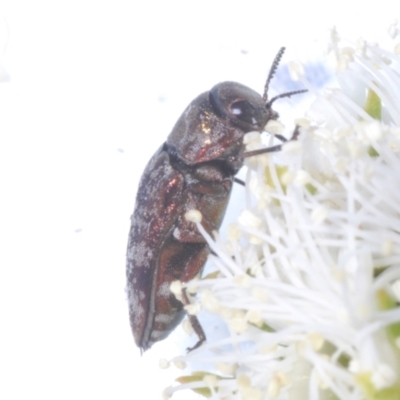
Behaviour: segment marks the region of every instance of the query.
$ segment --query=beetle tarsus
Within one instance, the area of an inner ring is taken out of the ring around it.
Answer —
[[[238,178],[234,177],[234,182],[235,182],[243,186],[245,186],[245,182],[242,180]]]
[[[195,345],[187,348],[187,352],[190,352],[198,348],[206,341],[206,337],[204,332],[197,318],[193,316],[189,316],[189,319],[192,326],[196,333],[199,337],[199,339]]]
[[[278,134],[273,135],[278,139],[282,141],[283,142],[287,142],[288,140],[288,139],[284,137],[285,136]]]
[[[297,124],[290,140],[297,140],[300,133],[300,126],[298,125]]]

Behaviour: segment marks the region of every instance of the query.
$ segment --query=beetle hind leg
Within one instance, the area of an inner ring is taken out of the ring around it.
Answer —
[[[188,313],[187,316],[188,314],[189,321],[194,331],[197,335],[199,339],[195,345],[191,347],[188,347],[187,350],[189,352],[201,346],[206,340],[206,336],[202,327],[197,317]],[[185,288],[182,291],[182,302],[185,306],[191,304]]]

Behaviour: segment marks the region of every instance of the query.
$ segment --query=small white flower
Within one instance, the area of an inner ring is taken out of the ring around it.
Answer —
[[[391,400],[400,399],[400,310],[399,306],[400,256],[400,61],[397,55],[361,40],[354,46],[340,46],[341,41],[336,31],[332,31],[332,42],[328,49],[336,60],[338,85],[319,94],[302,128],[299,141],[284,145],[286,166],[275,166],[273,157],[256,157],[247,164],[254,172],[248,174],[247,197],[253,199],[228,231],[229,246],[212,239],[197,221],[197,225],[215,254],[212,259],[220,271],[219,278],[205,279],[198,282],[199,293],[195,300],[205,309],[220,316],[231,335],[222,339],[210,340],[184,358],[189,365],[210,361],[218,372],[205,379],[203,372],[192,373],[194,379],[178,388],[207,388],[208,397],[214,399],[290,399]],[[250,134],[245,142],[250,146],[259,146],[258,136]],[[399,35],[397,25],[393,24],[389,30],[392,37]]]

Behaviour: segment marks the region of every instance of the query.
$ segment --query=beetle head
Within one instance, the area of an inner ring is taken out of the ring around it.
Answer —
[[[174,150],[175,154],[187,164],[191,165],[236,155],[243,150],[243,136],[250,131],[262,131],[268,120],[271,116],[261,95],[249,88],[241,84],[233,82],[224,82],[216,85],[208,92],[201,94],[189,105],[177,122],[167,139],[167,145]]]
[[[201,94],[189,105],[177,122],[167,139],[167,144],[182,161],[189,165],[220,159],[225,160],[229,157],[236,156],[243,151],[243,138],[246,133],[252,131],[262,131],[269,120],[276,120],[279,114],[272,109],[272,105],[277,99],[304,92],[303,90],[285,93],[268,100],[268,92],[269,84],[275,73],[285,48],[281,48],[274,60],[266,82],[263,96],[243,85],[235,82],[223,82],[216,85],[208,92]],[[240,162],[234,169],[241,168]]]
[[[254,130],[259,131],[263,129],[268,120],[278,115],[270,109],[266,109],[266,104],[260,94],[241,84],[234,82],[224,82],[216,85],[212,88],[209,94],[209,99],[215,113],[229,122],[247,132]]]

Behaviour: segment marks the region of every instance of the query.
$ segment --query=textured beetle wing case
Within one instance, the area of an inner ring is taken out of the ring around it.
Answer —
[[[150,333],[154,309],[154,293],[157,275],[156,269],[159,256],[159,250],[162,246],[177,218],[181,211],[182,203],[183,176],[171,167],[168,154],[160,148],[149,162],[142,176],[139,186],[134,212],[131,218],[131,226],[129,236],[127,252],[127,290],[129,305],[131,325],[136,344],[143,349],[143,341]]]

